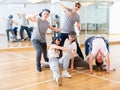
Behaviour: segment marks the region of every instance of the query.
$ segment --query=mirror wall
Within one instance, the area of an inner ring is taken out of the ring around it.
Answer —
[[[57,3],[50,3],[48,0],[47,2],[43,2],[35,4],[28,3],[12,4],[6,4],[2,3],[0,6],[0,11],[4,11],[2,12],[0,12],[0,42],[3,42],[1,43],[0,44],[0,48],[4,48],[21,47],[28,47],[32,46],[31,41],[23,41],[16,43],[17,42],[12,42],[8,43],[7,41],[5,29],[6,27],[6,25],[5,25],[7,17],[12,14],[14,17],[14,21],[18,23],[17,28],[18,26],[18,34],[17,38],[20,38],[19,32],[20,26],[21,21],[20,20],[17,15],[19,13],[25,13],[26,15],[26,17],[33,15],[38,14],[42,9],[47,8],[51,9],[52,12],[51,15],[48,20],[52,25],[54,24],[53,20],[53,16],[56,14],[58,14],[60,17],[60,21],[62,21],[63,11],[59,6],[59,2]],[[83,44],[85,39],[92,35],[103,35],[104,37],[108,37],[109,31],[109,8],[113,3],[109,1],[110,2],[105,1],[103,2],[95,0],[90,1],[88,0],[82,0],[81,2],[82,6],[80,10],[79,11],[81,22],[81,29],[80,33],[76,28],[76,32],[78,36],[78,40],[80,44]],[[49,29],[48,31],[46,35],[48,39],[46,40],[49,46],[52,40],[53,34]],[[64,1],[62,0],[61,3],[62,3],[69,7],[72,7],[73,1],[77,1],[75,0]],[[29,23],[29,27],[34,27],[34,23],[30,22]],[[27,37],[27,35],[25,31],[24,33],[24,37]],[[62,22],[59,23],[62,24]],[[15,25],[14,26],[15,28]]]

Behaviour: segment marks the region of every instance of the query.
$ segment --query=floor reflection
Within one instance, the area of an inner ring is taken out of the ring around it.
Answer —
[[[8,43],[5,35],[0,35],[0,46],[1,50],[3,48],[15,48],[24,47],[28,47],[32,46],[32,42],[31,41],[27,41],[15,42],[10,42]],[[77,41],[78,39],[79,44],[84,44],[84,42],[88,37],[96,35],[94,36],[98,35],[96,36],[102,36],[106,38],[109,42],[113,42],[120,41],[120,35],[118,34],[114,34],[110,35],[106,34],[82,34],[77,36]],[[52,41],[52,34],[47,34],[46,36],[47,42],[48,47],[51,43]]]

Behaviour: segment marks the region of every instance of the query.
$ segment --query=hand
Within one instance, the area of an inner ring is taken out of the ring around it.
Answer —
[[[58,32],[61,32],[61,28],[58,28]]]
[[[71,12],[68,11],[66,12],[69,17],[72,15]]]
[[[110,71],[106,71],[107,74],[110,74]]]
[[[93,74],[93,72],[94,71],[90,70],[90,74]]]

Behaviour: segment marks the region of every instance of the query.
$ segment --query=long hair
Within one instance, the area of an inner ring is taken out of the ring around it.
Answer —
[[[96,60],[98,59],[95,59],[95,62],[98,67],[102,67],[102,66],[104,62],[102,61],[101,63]]]

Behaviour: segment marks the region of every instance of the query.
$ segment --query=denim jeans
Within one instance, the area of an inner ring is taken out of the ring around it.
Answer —
[[[49,60],[47,56],[47,44],[46,43],[42,43],[39,41],[35,39],[31,41],[33,42],[32,43],[34,47],[36,50],[36,63],[37,67],[41,67],[41,63],[40,60],[41,62],[42,52],[43,54],[44,59],[47,63]]]
[[[17,38],[13,30],[14,29],[8,29],[6,30],[7,36],[8,43],[10,41],[10,37],[9,32],[11,33],[15,40],[16,42],[17,40]]]
[[[20,36],[22,40],[23,38],[23,33],[24,29],[25,29],[28,35],[28,38],[31,38],[31,34],[28,27],[24,26],[21,26],[20,31]]]

